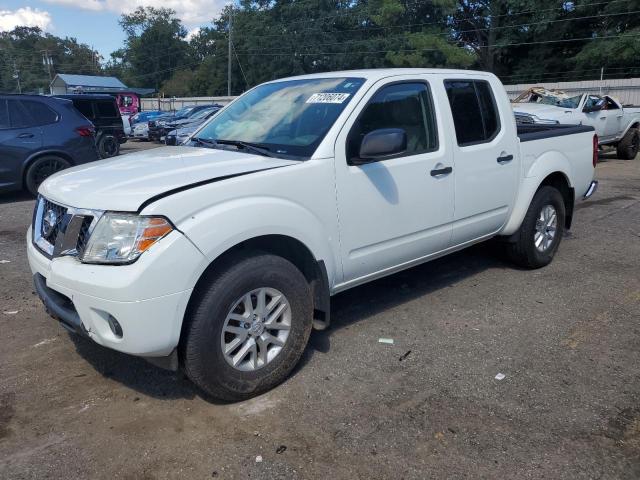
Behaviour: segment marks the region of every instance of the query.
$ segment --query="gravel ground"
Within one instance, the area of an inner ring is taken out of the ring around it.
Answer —
[[[100,478],[151,479],[174,478],[478,478],[639,479],[640,470],[640,161],[602,160],[596,171],[601,187],[594,198],[578,206],[572,231],[564,240],[552,266],[536,271],[519,270],[504,261],[494,245],[485,244],[335,296],[330,331],[314,332],[302,362],[287,382],[263,396],[237,404],[218,404],[205,400],[181,374],[162,371],[136,358],[109,351],[68,334],[47,315],[33,292],[25,252],[25,234],[34,203],[25,195],[0,196],[0,336],[0,479]],[[130,142],[125,150],[154,146]],[[381,336],[394,339],[392,345],[377,342]]]

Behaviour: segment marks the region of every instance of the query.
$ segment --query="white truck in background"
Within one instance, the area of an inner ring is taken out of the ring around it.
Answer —
[[[534,87],[526,91],[514,100],[513,109],[518,123],[527,124],[563,124],[588,125],[594,127],[599,139],[599,145],[606,145],[616,148],[618,157],[622,159],[634,159],[640,150],[640,107],[622,105],[616,98],[606,95],[602,96],[596,94],[584,93],[572,96],[561,91],[549,90],[539,87]]]
[[[337,293],[499,235],[515,262],[530,269],[546,266],[556,254],[564,230],[572,224],[575,203],[593,194],[598,141],[592,126],[516,125],[509,99],[499,79],[490,73],[461,70],[383,69],[314,74],[260,84],[233,101],[194,133],[188,146],[162,147],[65,170],[48,178],[41,186],[26,245],[36,291],[50,313],[66,327],[106,347],[142,357],[171,368],[182,368],[191,380],[211,396],[234,400],[251,397],[282,382],[300,359],[312,328],[325,329],[330,323],[330,297]]]

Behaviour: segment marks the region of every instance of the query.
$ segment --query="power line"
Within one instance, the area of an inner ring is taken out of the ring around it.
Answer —
[[[455,36],[465,33],[471,33],[479,31],[497,30],[515,28],[519,28],[551,23],[565,22],[572,21],[596,18],[602,18],[640,13],[640,9],[635,11],[600,15],[585,16],[565,19],[551,20],[504,26],[480,28],[469,30],[463,30],[454,32]],[[315,47],[322,46],[328,46],[371,42],[372,38],[367,39],[353,40],[347,40],[340,42],[306,44],[296,46],[302,48],[309,46]],[[384,40],[406,37],[407,34],[420,33],[418,32],[403,32],[403,33],[392,37],[386,36]],[[451,32],[437,32],[430,35],[439,36],[451,36]],[[265,51],[258,49],[249,49],[242,53],[256,52]]]
[[[334,55],[374,54],[389,53],[413,53],[431,51],[439,51],[442,49],[436,48],[426,48],[424,49],[397,49],[381,50],[359,51],[329,52],[313,52],[309,53],[297,52],[272,52],[262,51],[257,53],[249,51],[245,52],[239,52],[240,55],[247,56],[255,55],[256,56],[280,56],[293,54],[297,56]],[[576,38],[570,39],[562,39],[541,41],[523,42],[511,43],[492,45],[480,45],[476,48],[503,48],[511,46],[517,46],[547,44],[560,43],[579,41],[590,41],[607,39],[639,37],[640,34],[629,34],[627,35],[616,35]]]
[[[243,79],[244,77],[245,87],[249,89],[249,84],[243,68],[235,48],[235,46],[232,42],[232,48],[239,66]]]
[[[342,33],[355,31],[360,32],[375,30],[387,30],[403,28],[423,27],[433,25],[445,25],[450,26],[453,21],[458,22],[469,21],[474,19],[474,17],[468,17],[456,19],[451,15],[449,19],[426,22],[385,26],[370,26],[351,29],[344,29],[334,32],[328,32],[317,30],[322,33]],[[527,14],[561,10],[567,10],[565,6],[562,6],[545,9],[527,10],[492,16],[491,18],[497,18],[508,17]],[[297,33],[286,33],[259,35],[250,37],[251,39],[262,38],[287,36],[293,34],[302,35],[314,32],[314,28],[310,30],[303,30]],[[602,5],[608,5],[618,3],[633,1],[634,0],[613,0],[613,1],[574,5],[573,9]],[[286,23],[285,27],[289,27],[294,21]],[[318,20],[309,20],[309,22],[315,22]],[[623,12],[620,14],[625,14],[628,12]]]

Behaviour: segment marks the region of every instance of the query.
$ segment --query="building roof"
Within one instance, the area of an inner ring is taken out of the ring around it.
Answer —
[[[64,74],[57,74],[52,83],[56,81],[59,78],[69,86],[76,86],[95,87],[108,88],[127,89],[126,85],[117,78],[116,77],[94,76],[86,75]]]

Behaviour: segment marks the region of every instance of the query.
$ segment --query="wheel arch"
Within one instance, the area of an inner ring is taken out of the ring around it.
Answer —
[[[68,154],[62,151],[53,149],[43,150],[32,153],[23,163],[22,167],[21,176],[21,184],[22,188],[26,188],[26,174],[30,166],[37,160],[45,156],[56,156],[61,158],[69,162],[71,166],[75,165],[73,158]]]
[[[565,220],[565,228],[570,229],[572,222],[575,199],[575,192],[570,183],[567,177],[564,173],[558,171],[552,173],[545,177],[536,190],[535,194],[538,190],[544,186],[551,186],[560,191],[564,200],[566,213]]]
[[[295,265],[302,273],[307,280],[312,291],[314,311],[313,328],[319,330],[327,329],[330,322],[330,290],[327,269],[323,260],[316,259],[310,249],[301,241],[288,235],[276,234],[267,234],[244,240],[227,249],[210,262],[201,274],[196,283],[186,309],[185,320],[188,316],[201,290],[216,272],[225,267],[229,266],[238,255],[251,252],[261,252],[270,253],[286,259]],[[180,339],[184,339],[184,334],[188,322],[183,320],[180,333]]]
[[[573,216],[575,199],[575,191],[569,180],[569,176],[562,169],[555,169],[547,172],[543,175],[525,178],[525,181],[521,184],[519,196],[509,219],[499,235],[508,239],[517,234],[533,198],[539,189],[544,186],[551,186],[559,190],[564,200],[566,212],[565,223],[565,228],[570,228]]]
[[[632,128],[640,129],[640,117],[635,117],[625,129],[622,133],[619,138],[622,139],[627,134],[629,130],[634,129]]]

